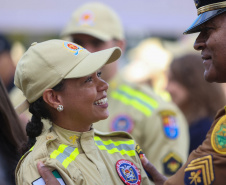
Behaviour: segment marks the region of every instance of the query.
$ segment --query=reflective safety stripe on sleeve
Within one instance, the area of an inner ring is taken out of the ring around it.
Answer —
[[[56,159],[60,162],[61,162],[64,167],[67,168],[70,163],[75,160],[75,159],[79,154],[78,148],[71,147],[63,144],[61,144],[58,148],[58,149],[53,151],[50,156],[50,158],[52,158]]]
[[[121,85],[117,90],[112,92],[111,95],[111,97],[118,100],[127,105],[130,105],[141,112],[147,116],[149,116],[153,113],[151,112],[158,107],[158,102],[151,98],[147,95],[141,92],[130,87],[125,85]]]
[[[134,140],[124,141],[115,141],[109,140],[105,141],[100,138],[101,137],[95,136],[94,139],[96,144],[100,150],[104,150],[111,154],[112,154],[117,152],[122,154],[120,155],[124,155],[127,154],[129,156],[134,156],[136,155],[135,150]]]

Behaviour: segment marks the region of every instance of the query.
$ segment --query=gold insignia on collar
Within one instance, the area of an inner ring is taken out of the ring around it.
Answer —
[[[216,124],[212,132],[211,139],[211,144],[213,149],[218,153],[222,154],[226,154],[226,115],[224,115],[224,116],[220,118],[220,119]]]
[[[185,184],[198,185],[209,185],[213,182],[215,177],[214,176],[213,164],[212,157],[211,155],[208,155],[206,156],[192,160],[184,170],[185,174],[184,180]]]
[[[79,137],[75,135],[71,136],[69,138],[74,145],[76,141]]]

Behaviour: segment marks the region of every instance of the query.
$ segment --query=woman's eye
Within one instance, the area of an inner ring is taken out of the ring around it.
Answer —
[[[85,82],[91,82],[92,81],[92,77],[88,77]]]
[[[98,72],[97,75],[99,77],[101,77],[102,72]]]

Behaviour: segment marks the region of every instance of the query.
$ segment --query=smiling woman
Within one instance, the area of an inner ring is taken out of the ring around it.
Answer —
[[[109,85],[101,78],[101,69],[103,65],[113,62],[119,58],[121,54],[121,50],[117,47],[112,48],[94,53],[88,52],[85,48],[73,43],[60,40],[52,40],[40,43],[33,43],[18,63],[15,75],[15,85],[22,90],[27,99],[23,106],[29,105],[29,110],[32,114],[32,119],[27,125],[26,131],[29,138],[25,151],[29,150],[20,161],[16,170],[16,180],[17,184],[29,184],[38,185],[45,183],[38,173],[36,165],[41,160],[53,173],[61,184],[99,184],[125,184],[123,183],[150,184],[149,180],[141,164],[139,157],[135,151],[135,142],[129,134],[123,132],[103,133],[96,131],[92,128],[92,124],[102,119],[106,119],[108,116],[107,90]],[[42,118],[50,120],[51,128],[46,132],[42,132],[43,127]]]

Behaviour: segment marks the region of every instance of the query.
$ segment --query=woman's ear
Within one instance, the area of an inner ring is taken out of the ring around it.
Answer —
[[[57,109],[58,105],[61,104],[60,97],[59,99],[59,94],[55,91],[52,89],[46,89],[43,93],[43,100],[51,107],[55,109]]]

